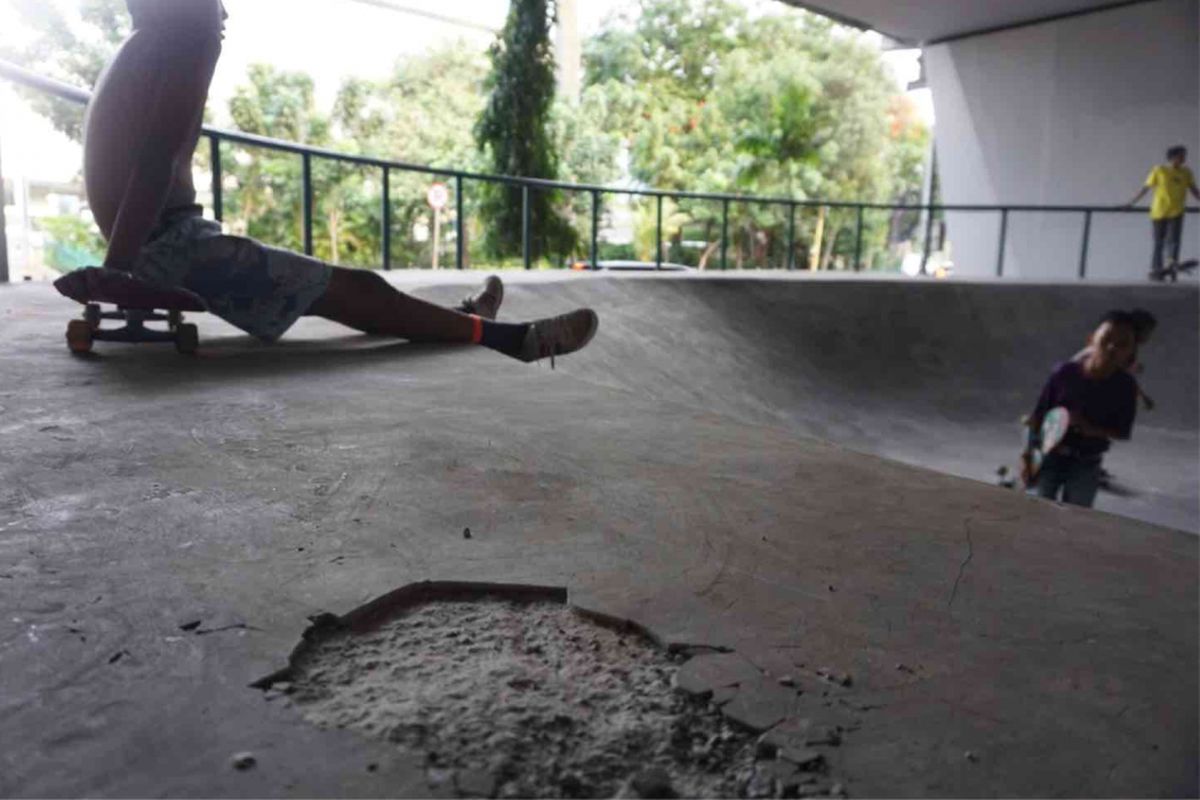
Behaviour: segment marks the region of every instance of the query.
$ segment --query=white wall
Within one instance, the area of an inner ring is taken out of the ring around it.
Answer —
[[[1200,174],[1200,0],[1159,0],[927,48],[925,58],[936,114],[936,136],[944,203],[1118,205],[1129,201],[1169,145],[1182,144],[1189,148],[1189,165]],[[1008,276],[1072,278],[1078,273],[1083,215],[1011,214],[1009,222],[1004,271]],[[1151,256],[1150,224],[1146,215],[1096,214],[1093,219],[1087,270],[1090,276],[1144,280]],[[947,216],[957,273],[973,275],[995,274],[999,215],[958,213]],[[1200,215],[1189,215],[1185,222],[1184,256],[1200,256]]]

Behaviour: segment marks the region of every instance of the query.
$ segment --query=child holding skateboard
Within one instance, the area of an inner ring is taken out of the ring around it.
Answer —
[[[1071,360],[1057,366],[1045,384],[1028,422],[1029,430],[1026,448],[1022,454],[1022,471],[1026,484],[1034,486],[1040,496],[1086,507],[1092,506],[1100,483],[1102,459],[1112,440],[1124,440],[1130,437],[1137,407],[1137,381],[1126,369],[1136,351],[1136,327],[1133,315],[1123,311],[1110,311],[1091,335],[1090,345],[1082,361]],[[1042,422],[1049,409],[1063,407],[1070,412],[1070,427],[1061,443],[1046,455],[1036,476],[1031,475],[1032,453],[1038,446]]]
[[[127,0],[134,29],[101,75],[88,108],[85,123],[84,174],[88,201],[108,246],[103,269],[79,270],[56,283],[64,294],[83,303],[104,290],[114,269],[126,272],[157,290],[185,290],[197,296],[207,310],[266,342],[279,338],[301,315],[319,315],[365,332],[419,341],[476,343],[526,362],[573,352],[588,344],[599,324],[590,308],[532,322],[500,323],[493,321],[503,295],[499,279],[491,277],[481,293],[454,310],[437,306],[399,292],[374,271],[342,268],[245,238],[224,235],[219,223],[202,218],[191,176],[192,155],[199,139],[207,93],[222,47],[225,13],[221,0]]]
[[[1130,357],[1129,363],[1123,368],[1136,378],[1144,371],[1144,366],[1139,359],[1140,348],[1149,341],[1157,327],[1157,319],[1152,313],[1144,309],[1136,308],[1127,313],[1135,331],[1135,347]],[[1155,403],[1142,389],[1139,384],[1138,395],[1147,411],[1153,411]],[[1073,356],[1072,360],[1078,362],[1084,361],[1092,350],[1090,339],[1088,345]]]

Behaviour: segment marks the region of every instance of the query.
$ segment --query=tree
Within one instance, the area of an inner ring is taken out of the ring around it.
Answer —
[[[90,89],[96,82],[104,66],[131,30],[124,0],[83,0],[80,6],[81,30],[73,29],[54,4],[40,0],[11,0],[19,14],[37,34],[31,44],[22,49],[0,44],[0,55],[35,72],[73,85]],[[82,142],[83,107],[76,103],[51,96],[36,90],[17,87],[19,91],[35,111],[45,117],[57,129],[76,142]]]
[[[252,237],[277,246],[301,249],[303,242],[302,217],[302,162],[298,156],[278,153],[268,149],[226,144],[221,146],[225,186],[231,190],[225,202],[225,221],[232,232]],[[302,73],[282,71],[267,65],[250,65],[246,84],[238,85],[229,101],[228,112],[235,128],[243,132],[314,145],[324,145],[329,142],[330,120],[315,109],[313,79]],[[317,194],[315,187],[329,179],[332,165],[314,159],[314,198]],[[328,243],[314,249],[329,258]]]
[[[342,87],[333,111],[334,132],[340,148],[411,163],[465,171],[482,171],[486,169],[467,120],[476,120],[484,107],[481,88],[488,72],[484,56],[461,41],[437,47],[423,54],[402,57],[397,62],[390,77],[382,81],[348,80]],[[401,265],[430,264],[432,242],[418,242],[409,234],[417,226],[431,227],[426,193],[432,181],[444,179],[422,173],[394,170],[390,176],[392,229],[400,234],[392,237],[392,262]],[[475,181],[464,184],[464,223],[470,220],[481,190]],[[469,223],[463,226],[469,243],[474,240]],[[377,215],[374,230],[379,231]]]
[[[895,124],[896,90],[885,73],[878,52],[857,34],[818,16],[797,11],[753,17],[729,0],[641,0],[638,17],[613,19],[585,46],[587,83],[599,91],[634,95],[617,127],[628,137],[633,176],[650,185],[669,189],[743,193],[778,197],[881,201],[902,195],[920,177],[910,171],[911,159],[897,156],[923,135],[914,127]],[[785,207],[735,203],[730,206],[730,229],[737,263],[785,263],[787,216]],[[797,214],[797,246],[820,238],[819,261],[853,257],[856,216],[851,210]],[[666,234],[679,241],[683,226],[700,227],[710,247],[719,234],[720,203],[680,200],[677,207],[681,223]],[[885,219],[864,216],[864,244],[885,242]]]
[[[490,171],[502,175],[550,179],[557,178],[558,159],[550,127],[550,111],[555,94],[556,82],[550,29],[553,19],[552,0],[512,0],[505,26],[490,49],[491,70],[485,86],[491,95],[474,131],[479,147],[487,154]],[[492,184],[485,190],[482,211],[486,221],[486,246],[491,254],[502,257],[522,253],[523,188],[506,184]],[[530,251],[535,260],[545,255],[566,254],[575,246],[576,234],[557,209],[558,192],[547,190],[529,190]]]

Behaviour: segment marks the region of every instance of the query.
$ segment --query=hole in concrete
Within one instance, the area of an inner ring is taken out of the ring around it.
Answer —
[[[754,765],[755,737],[727,722],[713,705],[673,689],[674,674],[684,657],[670,655],[632,627],[603,624],[567,606],[562,590],[525,589],[517,593],[423,584],[398,591],[340,619],[322,614],[293,654],[289,668],[258,682],[259,688],[285,689],[304,717],[322,728],[344,728],[385,740],[423,756],[428,779],[461,795],[515,797],[665,796],[664,773],[673,792],[684,797],[743,796]]]

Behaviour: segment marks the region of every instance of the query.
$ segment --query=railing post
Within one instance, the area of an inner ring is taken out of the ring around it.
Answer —
[[[313,256],[313,210],[312,173],[311,155],[305,151],[302,156],[302,207],[303,239],[304,251],[306,255]]]
[[[663,201],[663,195],[656,195],[657,205],[656,228],[656,253],[655,262],[657,271],[662,269],[662,223]]]
[[[789,216],[787,246],[787,254],[785,262],[786,269],[790,271],[795,269],[795,227],[796,207],[796,203],[789,203]]]
[[[456,236],[456,268],[462,271],[465,267],[465,231],[463,185],[463,179],[461,175],[455,175],[455,182],[456,220],[455,224]]]
[[[1086,276],[1086,269],[1088,254],[1092,213],[1091,209],[1084,212],[1084,221],[1079,268],[1079,278],[1083,280]]]
[[[7,283],[10,281],[7,240],[6,237],[6,223],[4,209],[4,186],[2,165],[0,165],[0,283]]]
[[[223,222],[223,192],[222,165],[220,151],[220,141],[217,135],[213,134],[209,136],[210,146],[211,178],[212,208],[214,219],[218,222]]]
[[[729,211],[729,202],[728,198],[723,198],[722,205],[721,253],[720,260],[722,270],[727,270],[728,221]]]
[[[864,216],[864,207],[860,204],[857,208],[856,232],[854,262],[854,271],[861,271],[861,260]]]
[[[390,170],[385,166],[382,171],[381,221],[382,257],[383,270],[391,270],[391,223],[390,184]]]
[[[600,195],[598,190],[592,190],[591,223],[590,267],[594,270],[599,270],[598,245],[598,234],[600,199]]]
[[[529,186],[526,184],[522,184],[522,249],[524,265],[524,269],[530,270],[532,265],[531,260],[530,237],[530,219],[529,196]]]
[[[996,272],[996,277],[1003,277],[1003,272],[1006,243],[1008,220],[1008,208],[1001,208],[1001,216],[998,249]]]
[[[926,207],[926,222],[924,236],[924,244],[919,274],[926,275],[927,273],[926,267],[928,263],[932,241],[932,230],[934,207],[930,205]]]

